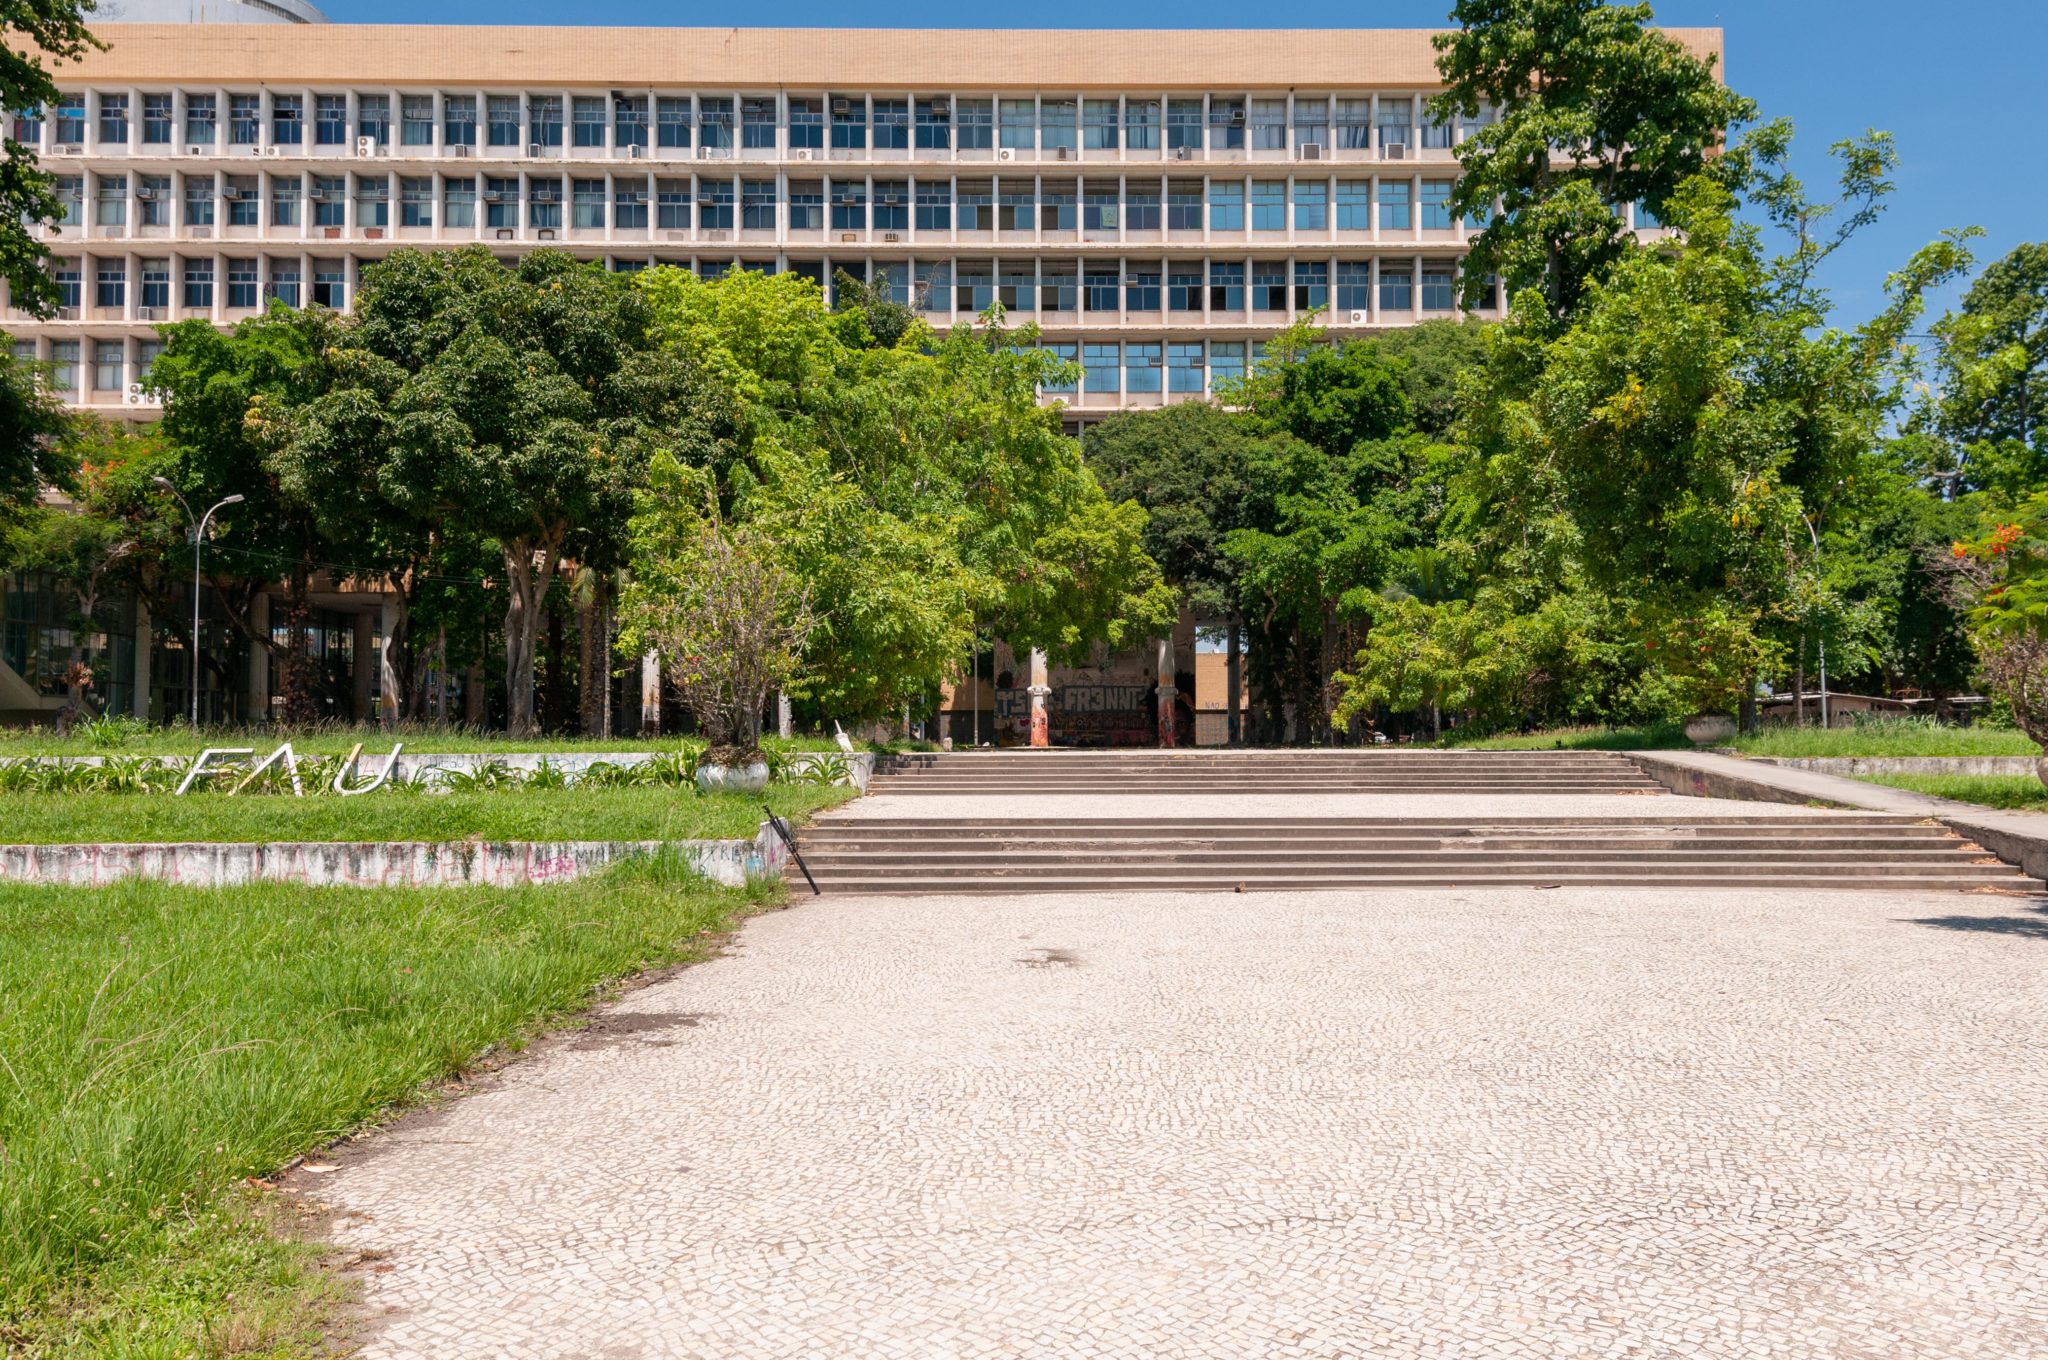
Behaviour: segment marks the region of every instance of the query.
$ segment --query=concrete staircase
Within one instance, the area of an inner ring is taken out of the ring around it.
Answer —
[[[985,753],[901,758],[874,779],[869,793],[999,795],[1017,798],[1017,817],[922,815],[821,818],[798,833],[802,853],[825,892],[901,894],[1591,885],[1611,887],[2041,891],[2043,885],[1933,821],[1884,813],[1695,815],[1658,808],[1617,797],[1613,815],[1427,815],[1407,817],[1235,816],[1173,811],[1173,793],[1360,793],[1469,795],[1663,792],[1623,755],[1606,753],[1367,752]],[[1147,794],[1144,816],[1030,816],[1032,794]]]
[[[1383,793],[1492,794],[1662,792],[1633,762],[1617,752],[1348,750],[1330,751],[1060,751],[1054,750],[896,756],[875,773],[869,792],[900,794],[1032,794]]]

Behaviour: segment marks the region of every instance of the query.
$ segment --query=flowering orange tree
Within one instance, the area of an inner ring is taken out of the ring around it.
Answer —
[[[1951,551],[1964,579],[1971,604],[1969,620],[1986,678],[1994,690],[2009,702],[2016,724],[2032,739],[2048,747],[2048,493],[2036,492],[2011,512],[1995,515],[1987,532],[1974,541],[1957,542]]]

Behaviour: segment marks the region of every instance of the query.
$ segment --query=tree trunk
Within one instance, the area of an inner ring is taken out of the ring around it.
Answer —
[[[580,727],[586,736],[602,736],[606,699],[609,686],[609,575],[595,572],[587,598],[578,604]]]
[[[545,539],[525,535],[506,543],[504,558],[507,570],[507,603],[504,641],[506,664],[507,707],[506,731],[515,736],[531,736],[537,733],[535,706],[535,664],[542,605],[559,563],[561,539],[566,531],[566,525],[553,527]]]
[[[545,692],[541,709],[545,730],[559,733],[565,726],[564,716],[566,708],[565,623],[559,599],[550,592],[541,597],[547,624],[547,633],[550,649],[545,668]]]
[[[1805,636],[1802,632],[1799,640],[1798,657],[1795,673],[1795,726],[1803,727],[1805,723],[1806,709],[1806,693]]]
[[[1746,682],[1743,694],[1738,704],[1739,730],[1744,734],[1755,734],[1759,727],[1759,719],[1755,680],[1753,676]]]
[[[286,603],[287,647],[280,666],[281,718],[284,726],[301,729],[316,722],[321,716],[315,692],[315,668],[310,653],[310,570],[302,560],[295,564],[287,582]]]

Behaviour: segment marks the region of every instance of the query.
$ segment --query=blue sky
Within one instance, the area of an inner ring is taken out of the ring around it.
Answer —
[[[1730,83],[1759,101],[1767,115],[1789,115],[1799,127],[1798,167],[1817,188],[1829,174],[1826,146],[1875,126],[1896,134],[1902,159],[1896,192],[1884,219],[1836,257],[1826,275],[1845,323],[1861,320],[1880,305],[1883,276],[1948,225],[1984,226],[1979,258],[1988,261],[2027,239],[2048,239],[2048,177],[2039,139],[2048,126],[2048,4],[2026,0],[1665,0],[1655,6],[1660,23],[1725,28]],[[1345,4],[1306,0],[1256,11],[1208,0],[1126,0],[1118,5],[1042,0],[1028,7],[973,7],[933,1],[784,0],[745,11],[751,23],[774,25],[1100,27],[1111,17],[1117,27],[1431,27],[1443,25],[1449,0],[1375,0]],[[327,0],[323,7],[336,22],[561,23],[563,6],[533,0]],[[588,0],[571,11],[577,24],[718,25],[733,16],[731,7],[687,7],[640,0]]]

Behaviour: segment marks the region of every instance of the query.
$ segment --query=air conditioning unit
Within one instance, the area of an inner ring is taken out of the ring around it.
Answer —
[[[539,229],[536,234],[537,239],[544,241],[551,241],[556,239],[556,231],[553,229]]]
[[[853,111],[853,105],[851,99],[836,98],[831,101],[832,112],[836,115],[849,114]]]
[[[1066,161],[1071,159],[1072,153],[1071,149],[1066,147],[1060,147],[1055,149],[1055,159],[1059,161]]]
[[[283,153],[283,147],[272,146],[270,147],[262,148],[261,154],[270,157],[280,157]]]
[[[899,233],[889,232],[883,235],[882,239],[885,244],[893,244],[900,243],[901,238]]]
[[[253,156],[261,156],[266,154],[266,149],[259,146],[250,146],[247,153]]]
[[[485,190],[482,196],[484,202],[488,204],[500,204],[515,200],[514,196],[509,196],[502,190]]]
[[[378,147],[377,137],[365,135],[356,137],[355,146],[355,154],[359,157],[367,158],[376,155]]]
[[[465,144],[459,144],[448,148],[451,155],[457,158],[469,158],[472,154],[472,148]]]
[[[56,319],[62,321],[76,321],[79,317],[79,309],[75,307],[59,307],[56,312]]]
[[[137,188],[135,197],[140,201],[156,201],[159,196],[159,192],[156,188],[144,185]]]
[[[641,159],[645,157],[646,153],[646,147],[639,145],[633,145],[628,148],[629,159]]]
[[[1350,310],[1349,315],[1350,324],[1359,325],[1369,324],[1369,312],[1365,310]]]
[[[1390,161],[1398,161],[1407,159],[1407,146],[1403,143],[1393,143],[1382,145],[1382,159]]]
[[[139,382],[132,382],[127,385],[126,392],[130,398],[138,397],[145,394],[145,388],[143,384]]]
[[[229,201],[242,201],[252,196],[246,190],[240,187],[229,185],[223,191],[223,197]]]
[[[1173,150],[1173,159],[1180,161],[1188,161],[1193,159],[1195,149],[1187,147],[1180,147]]]
[[[791,154],[792,160],[803,162],[812,161],[815,152],[810,148],[793,148]]]
[[[999,148],[996,153],[996,159],[1000,162],[1010,162],[1015,160],[1015,150],[1011,148]]]
[[[60,144],[52,146],[52,155],[78,155],[82,153],[82,147],[75,144]]]
[[[133,406],[157,406],[161,403],[154,394],[138,391],[132,391],[126,395],[126,404]]]
[[[708,160],[722,158],[726,149],[707,145],[703,145],[698,148],[698,158]]]
[[[161,319],[163,309],[155,307],[137,307],[137,318],[142,321],[156,321]]]
[[[1298,149],[1299,159],[1306,161],[1316,161],[1323,158],[1323,148],[1321,144],[1312,142],[1301,143]]]
[[[529,143],[527,149],[527,155],[530,157],[538,157],[542,155],[543,151],[542,145],[538,143]]]
[[[508,228],[498,228],[496,231],[496,239],[503,241],[509,241],[515,239],[515,233],[514,229]]]
[[[186,152],[187,156],[198,156],[206,154],[206,148],[199,145],[188,145]]]

